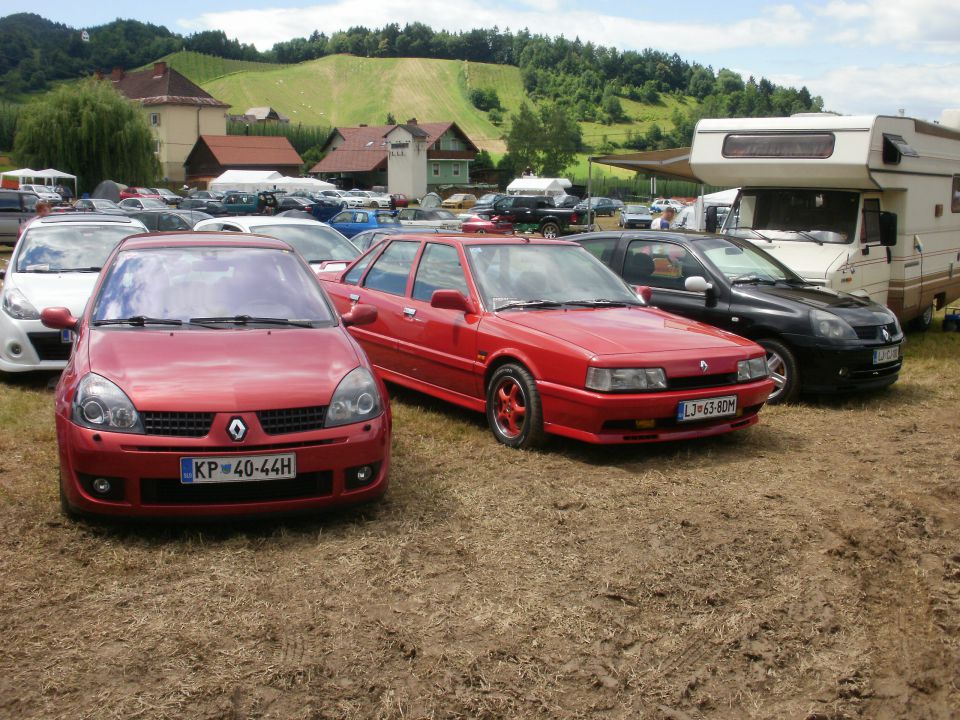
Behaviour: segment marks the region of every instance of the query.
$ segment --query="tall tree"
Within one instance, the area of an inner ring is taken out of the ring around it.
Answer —
[[[20,115],[14,147],[14,156],[20,165],[41,168],[52,167],[77,175],[79,189],[90,191],[103,179],[112,179],[129,184],[150,185],[159,177],[160,169],[154,150],[154,139],[146,120],[136,107],[116,92],[108,82],[89,79],[75,84],[63,85],[23,109]]]

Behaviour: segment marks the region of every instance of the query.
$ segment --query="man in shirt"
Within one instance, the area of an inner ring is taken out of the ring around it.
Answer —
[[[675,209],[671,206],[667,206],[664,210],[660,217],[653,220],[651,224],[651,229],[663,230],[670,229],[673,220],[675,215]]]

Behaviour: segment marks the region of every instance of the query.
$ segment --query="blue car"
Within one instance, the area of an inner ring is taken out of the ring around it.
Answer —
[[[381,211],[374,209],[357,208],[344,210],[335,215],[328,223],[346,237],[351,238],[358,233],[367,230],[382,228],[392,229],[400,225],[397,219],[390,211]]]

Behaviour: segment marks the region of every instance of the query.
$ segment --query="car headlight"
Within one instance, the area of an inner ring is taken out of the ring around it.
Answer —
[[[667,388],[665,372],[662,368],[606,368],[588,367],[585,388],[600,392],[623,392],[641,390],[661,390]]]
[[[383,410],[383,405],[375,379],[366,368],[358,367],[353,370],[342,379],[334,393],[327,410],[324,426],[329,428],[371,419],[381,414]]]
[[[737,371],[738,369],[738,382],[745,382],[756,379],[768,377],[769,373],[766,357],[760,357],[747,360],[738,361]]]
[[[21,291],[15,288],[9,288],[3,294],[2,303],[2,307],[5,312],[14,319],[23,320],[36,320],[40,318],[40,313]]]
[[[114,382],[94,373],[88,373],[79,383],[72,405],[72,419],[76,424],[92,429],[119,432],[143,434],[144,430],[139,414],[126,394]]]
[[[852,327],[844,320],[837,316],[825,311],[815,309],[811,311],[811,317],[814,333],[817,336],[834,339],[856,339],[857,337]]]

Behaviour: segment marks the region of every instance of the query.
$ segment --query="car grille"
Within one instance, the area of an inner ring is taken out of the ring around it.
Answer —
[[[37,332],[35,333],[28,333],[28,337],[38,356],[40,361],[65,361],[69,359],[72,347],[72,343],[62,343],[60,332]]]
[[[142,412],[141,417],[143,422],[145,434],[150,435],[188,437],[203,437],[208,434],[214,417],[214,413],[191,412]]]
[[[294,433],[320,429],[323,427],[326,407],[322,406],[312,407],[258,411],[257,416],[261,426],[265,433],[269,435],[277,435]]]
[[[882,329],[886,329],[891,339],[897,336],[898,333],[896,323],[890,323],[885,325],[867,326],[863,326],[853,327],[858,338],[862,340],[882,340]]]
[[[140,483],[141,504],[146,505],[183,504],[204,505],[265,502],[331,496],[333,491],[333,475],[332,470],[299,474],[296,478],[284,480],[269,480],[246,482],[183,484],[176,478],[141,478]]]
[[[728,385],[735,385],[737,382],[737,373],[720,374],[682,377],[670,377],[668,380],[668,389],[673,390],[687,390],[717,387]]]

